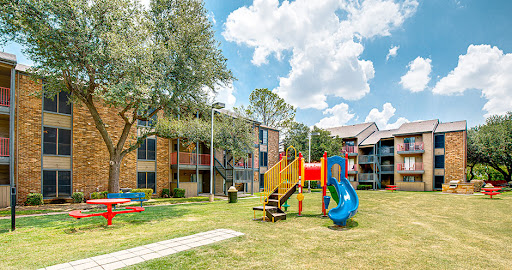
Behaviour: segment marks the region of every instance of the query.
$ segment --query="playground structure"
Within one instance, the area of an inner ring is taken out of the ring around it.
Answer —
[[[303,185],[306,181],[320,181],[322,188],[322,210],[323,216],[327,216],[327,211],[331,197],[336,202],[337,206],[329,211],[328,215],[336,226],[346,226],[346,221],[357,213],[359,202],[357,194],[347,178],[348,157],[343,158],[338,156],[327,157],[326,151],[320,163],[305,163],[301,153],[298,154],[293,146],[286,148],[286,156],[280,156],[280,161],[267,171],[264,176],[264,188],[260,196],[260,201],[263,206],[253,207],[255,220],[256,218],[256,211],[262,211],[263,215],[262,219],[273,222],[286,219],[286,214],[280,207],[288,208],[287,201],[297,190],[298,210],[298,216],[301,216],[304,197],[302,193]],[[294,153],[293,158],[288,154],[292,149]],[[330,192],[331,196],[327,196],[327,188]],[[290,163],[287,159],[291,159]]]

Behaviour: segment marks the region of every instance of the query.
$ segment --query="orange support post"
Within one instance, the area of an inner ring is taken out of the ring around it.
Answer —
[[[321,182],[323,183],[322,192],[322,207],[323,217],[327,217],[326,209],[325,204],[324,197],[326,196],[327,184],[327,152],[324,152],[321,165],[322,173],[323,171],[322,178],[323,178]]]

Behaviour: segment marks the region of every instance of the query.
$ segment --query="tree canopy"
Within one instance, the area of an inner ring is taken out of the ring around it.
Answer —
[[[280,129],[285,127],[293,121],[295,117],[296,109],[291,105],[286,103],[285,100],[266,88],[256,89],[251,93],[249,98],[250,104],[246,107],[241,106],[238,110],[249,118],[259,121],[264,125],[274,128]]]
[[[234,79],[219,48],[202,2],[195,0],[151,0],[150,10],[145,10],[137,0],[17,0],[1,3],[0,8],[0,32],[3,41],[16,41],[25,47],[24,53],[36,63],[31,70],[34,76],[45,81],[44,94],[50,96],[62,91],[68,92],[74,104],[86,106],[109,152],[109,192],[119,191],[119,173],[121,161],[126,154],[138,148],[147,136],[156,134],[150,129],[139,136],[134,144],[126,145],[127,138],[138,120],[147,120],[163,110],[168,115],[184,114],[204,109],[207,102],[207,93],[204,89],[213,89],[216,84],[228,83]],[[124,125],[122,130],[107,129],[98,109],[101,105],[111,107],[113,115],[117,115]]]
[[[340,155],[343,144],[342,139],[338,137],[333,138],[330,134],[330,132],[317,127],[316,126],[310,131],[309,127],[302,123],[292,122],[287,130],[283,142],[285,149],[291,145],[295,147],[298,152],[302,152],[307,162],[309,151],[309,132],[318,134],[311,137],[311,162],[319,162],[325,151],[327,151],[328,156]]]
[[[479,163],[488,165],[503,175],[506,181],[511,181],[512,167],[512,112],[508,112],[506,115],[494,115],[487,118],[485,124],[482,125],[468,131],[468,165]]]

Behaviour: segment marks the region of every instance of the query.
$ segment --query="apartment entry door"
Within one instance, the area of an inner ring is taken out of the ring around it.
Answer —
[[[191,176],[191,182],[197,182],[197,193],[203,193],[203,174],[197,174],[199,175],[193,174]]]

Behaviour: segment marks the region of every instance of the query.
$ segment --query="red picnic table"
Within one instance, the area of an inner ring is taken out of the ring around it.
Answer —
[[[69,215],[78,219],[88,217],[99,216],[104,216],[107,220],[107,225],[112,225],[112,219],[118,214],[132,213],[137,212],[141,212],[145,210],[143,207],[125,207],[130,210],[116,211],[112,211],[112,205],[117,204],[126,203],[132,201],[129,199],[95,199],[91,200],[87,200],[86,203],[89,204],[102,204],[107,206],[107,212],[88,214],[81,213],[81,210],[70,211]]]
[[[486,192],[481,192],[484,194],[489,195],[491,199],[492,199],[493,194],[494,195],[499,195],[500,193],[501,192],[497,192],[502,190],[502,188],[498,187],[494,187],[492,188],[481,188]]]
[[[398,189],[396,185],[386,185],[388,186],[384,189],[389,190],[393,191],[392,192],[397,190]]]

